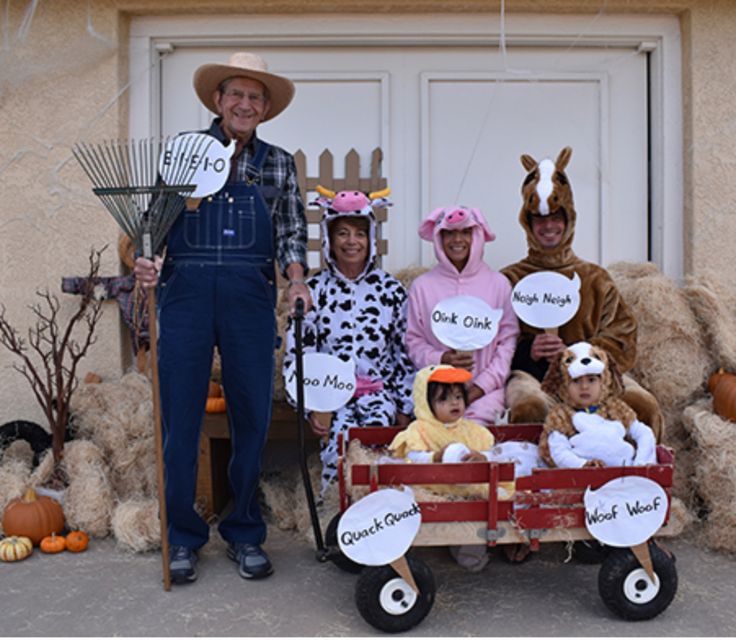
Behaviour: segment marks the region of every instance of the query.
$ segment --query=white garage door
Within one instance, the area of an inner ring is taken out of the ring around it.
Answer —
[[[318,155],[327,147],[337,159],[354,147],[367,165],[370,152],[379,145],[384,151],[384,169],[395,200],[384,235],[389,241],[389,254],[384,264],[390,271],[414,264],[432,264],[432,248],[418,239],[416,230],[422,217],[435,207],[457,203],[482,208],[498,238],[486,250],[486,261],[495,269],[526,255],[526,241],[517,220],[524,171],[518,159],[523,152],[538,158],[555,155],[567,144],[575,150],[568,170],[579,216],[574,248],[581,257],[606,265],[618,260],[644,261],[650,259],[648,84],[647,54],[638,52],[634,45],[609,48],[541,45],[500,48],[496,46],[308,46],[248,44],[207,44],[180,42],[161,58],[159,83],[151,100],[160,106],[160,121],[153,117],[150,131],[169,135],[207,125],[211,116],[198,102],[191,86],[193,71],[202,63],[226,60],[232,51],[245,48],[266,57],[272,70],[293,78],[297,87],[296,99],[286,112],[258,129],[263,138],[291,150],[304,150],[312,173],[316,175]]]

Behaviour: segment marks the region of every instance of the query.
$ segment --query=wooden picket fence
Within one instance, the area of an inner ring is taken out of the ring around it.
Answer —
[[[377,147],[371,155],[368,177],[361,177],[361,163],[359,153],[353,148],[344,157],[345,178],[334,178],[334,156],[327,148],[318,157],[318,176],[309,176],[306,155],[300,149],[294,154],[299,188],[306,208],[306,215],[309,226],[308,252],[317,252],[320,256],[320,264],[323,264],[321,253],[321,231],[319,224],[322,215],[320,207],[309,204],[315,194],[317,185],[338,192],[344,190],[358,190],[368,193],[384,189],[387,185],[386,177],[381,177],[381,166],[383,155],[381,148]],[[388,252],[388,240],[381,238],[381,226],[387,219],[387,208],[375,209],[377,224],[376,232],[378,263],[380,267],[382,256]]]

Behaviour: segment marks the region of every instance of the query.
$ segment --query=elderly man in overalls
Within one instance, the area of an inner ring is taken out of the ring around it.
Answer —
[[[242,578],[262,578],[272,573],[271,561],[261,547],[267,533],[257,500],[261,456],[270,422],[276,336],[275,313],[276,292],[274,260],[289,280],[288,297],[291,310],[300,296],[308,309],[312,303],[305,284],[307,228],[292,155],[257,138],[256,125],[283,112],[295,94],[292,81],[268,72],[265,61],[252,53],[234,53],[227,64],[205,64],[194,75],[194,89],[205,107],[218,114],[207,132],[225,144],[237,142],[228,181],[219,192],[201,200],[196,208],[182,211],[168,235],[165,260],[136,259],[135,274],[144,286],[159,285],[159,358],[171,577],[173,582],[184,583],[196,580],[197,550],[208,541],[209,527],[194,509],[199,441],[215,345],[220,351],[232,449],[228,472],[234,500],[233,511],[219,524],[219,532],[228,544],[227,555],[238,564]]]

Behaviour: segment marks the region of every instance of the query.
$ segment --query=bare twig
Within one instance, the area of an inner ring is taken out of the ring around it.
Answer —
[[[28,306],[36,320],[29,329],[27,341],[23,339],[18,331],[7,321],[5,305],[0,304],[0,344],[20,359],[11,366],[26,378],[38,403],[46,416],[52,436],[52,446],[55,462],[60,462],[69,416],[69,405],[71,396],[77,386],[76,370],[79,362],[87,353],[89,348],[96,340],[94,332],[102,313],[101,300],[96,299],[94,294],[96,281],[104,248],[99,251],[91,249],[89,259],[89,274],[76,311],[62,329],[60,317],[61,304],[57,297],[47,290],[35,292],[41,301]],[[82,333],[81,342],[73,337],[78,326]]]

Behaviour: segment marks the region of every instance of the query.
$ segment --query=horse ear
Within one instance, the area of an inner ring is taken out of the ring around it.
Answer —
[[[535,168],[538,164],[536,160],[526,153],[521,156],[521,162],[527,172],[528,172]]]
[[[563,171],[567,165],[571,157],[572,153],[572,148],[566,145],[560,152],[556,160],[555,166],[557,170]]]

